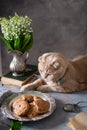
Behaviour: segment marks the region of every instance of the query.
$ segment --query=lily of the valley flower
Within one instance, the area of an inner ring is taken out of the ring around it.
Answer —
[[[1,18],[0,21],[1,29],[3,36],[1,34],[0,37],[6,44],[8,48],[8,50],[18,50],[23,52],[24,54],[24,52],[29,50],[31,47],[33,43],[33,33],[31,25],[32,20],[27,16],[19,16],[16,12],[15,14],[12,18],[10,15],[9,19],[5,18]]]

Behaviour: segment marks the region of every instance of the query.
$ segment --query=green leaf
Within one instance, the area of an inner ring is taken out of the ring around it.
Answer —
[[[31,32],[31,38],[28,45],[26,46],[25,51],[27,51],[32,47],[33,43],[33,34]]]
[[[22,122],[16,121],[11,120],[10,129],[8,130],[21,130],[22,124]]]
[[[13,46],[12,48],[10,41],[5,39],[4,37],[0,35],[0,38],[3,42],[4,40],[4,44],[5,42],[9,51],[13,50]]]
[[[23,41],[23,44],[22,51],[25,51],[25,49],[27,45],[27,43],[28,45],[31,38],[31,34],[30,34],[26,36],[25,37]]]
[[[32,47],[33,43],[33,35],[34,34],[30,33],[29,38],[27,41],[27,44],[23,47],[23,51],[27,51]]]
[[[19,50],[20,52],[21,48],[20,38],[19,37],[15,39],[14,40],[14,48],[15,50]]]

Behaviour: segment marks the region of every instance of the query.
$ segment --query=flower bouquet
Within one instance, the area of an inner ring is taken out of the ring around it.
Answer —
[[[4,18],[0,18],[0,20],[1,30],[3,35],[0,35],[0,39],[6,43],[7,47],[9,52],[13,54],[13,59],[11,63],[10,64],[10,69],[13,73],[14,76],[18,76],[20,73],[24,73],[24,72],[26,69],[26,59],[28,58],[28,52],[30,48],[32,47],[33,43],[33,33],[31,25],[31,21],[33,21],[27,16],[19,16],[16,12],[15,15],[13,17],[9,16],[9,19],[2,17]],[[27,54],[24,60],[23,54],[26,52],[27,52],[26,54]]]
[[[32,47],[33,43],[33,33],[31,25],[31,21],[32,21],[28,16],[22,17],[24,16],[19,16],[16,12],[15,15],[13,17],[9,16],[9,19],[2,17],[4,18],[0,18],[0,20],[1,30],[3,35],[4,36],[0,35],[0,39],[2,39],[6,44],[9,51],[16,50],[21,51],[23,54],[26,50],[27,51]]]

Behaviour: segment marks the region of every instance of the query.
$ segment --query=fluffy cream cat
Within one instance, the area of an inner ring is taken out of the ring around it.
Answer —
[[[59,92],[73,92],[82,90],[87,89],[87,55],[80,56],[72,60],[72,61],[70,60],[64,55],[63,54],[54,52],[49,52],[51,53],[46,53],[39,57],[38,69],[40,74],[41,78],[40,78],[36,80],[32,83],[24,85],[21,89],[21,91],[27,90],[31,90],[35,89],[39,91],[46,92],[52,91]]]

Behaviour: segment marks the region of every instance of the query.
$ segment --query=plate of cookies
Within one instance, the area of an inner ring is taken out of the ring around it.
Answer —
[[[51,115],[54,111],[56,107],[55,99],[49,95],[49,94],[36,91],[23,91],[25,92],[14,93],[5,100],[2,105],[1,108],[2,113],[8,117],[10,119],[21,121],[36,121],[42,119]]]

